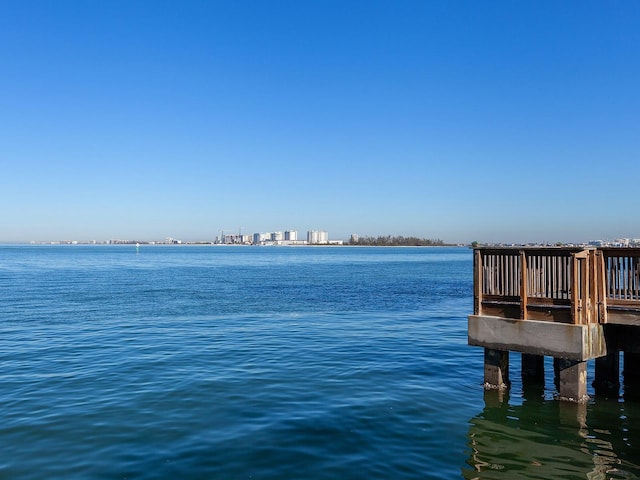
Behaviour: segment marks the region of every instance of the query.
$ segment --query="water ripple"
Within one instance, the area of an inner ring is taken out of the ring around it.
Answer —
[[[491,399],[482,390],[482,351],[466,346],[466,316],[471,310],[471,253],[465,249],[239,249],[143,247],[139,255],[125,247],[0,247],[1,328],[0,343],[0,478],[135,478],[139,479],[188,478],[324,479],[395,478],[582,478],[595,472],[609,479],[638,477],[638,410],[632,403],[590,404],[583,416],[559,412],[558,402],[528,398],[514,387],[511,399]]]

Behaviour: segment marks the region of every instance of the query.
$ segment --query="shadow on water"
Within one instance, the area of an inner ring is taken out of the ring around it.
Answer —
[[[640,403],[599,398],[587,404],[580,405],[546,399],[536,389],[523,391],[523,402],[519,405],[511,404],[508,392],[485,391],[483,411],[471,419],[467,439],[468,456],[467,465],[461,472],[464,479],[578,479],[599,480],[640,478]]]

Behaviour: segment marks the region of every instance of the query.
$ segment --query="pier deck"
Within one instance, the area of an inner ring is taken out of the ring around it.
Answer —
[[[606,389],[612,391],[619,387],[619,351],[625,354],[625,391],[639,384],[640,364],[640,248],[588,248],[574,247],[540,248],[480,248],[474,248],[474,314],[469,317],[468,344],[485,347],[485,387],[490,388],[508,388],[508,357],[510,351],[523,353],[523,375],[535,379],[543,378],[543,356],[553,356],[560,398],[580,401],[586,398],[586,360],[596,359],[596,392]]]

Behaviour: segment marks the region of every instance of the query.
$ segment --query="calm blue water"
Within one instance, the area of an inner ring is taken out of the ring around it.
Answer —
[[[375,479],[619,479],[640,478],[640,407],[622,399],[596,399],[582,407],[555,402],[552,378],[538,391],[524,391],[518,380],[520,362],[512,360],[513,388],[508,396],[482,390],[482,350],[466,346],[466,317],[472,310],[472,263],[469,249],[421,248],[141,246],[139,254],[130,246],[0,246],[0,479],[122,479]]]

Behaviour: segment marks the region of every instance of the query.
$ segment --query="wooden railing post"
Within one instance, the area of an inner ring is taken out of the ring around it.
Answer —
[[[588,255],[588,274],[589,282],[588,280],[589,288],[588,323],[598,323],[597,282],[597,271],[596,252],[592,250]]]
[[[525,251],[520,251],[520,312],[521,310],[520,319],[527,319],[527,306],[528,284],[528,277],[526,255]]]
[[[595,268],[598,275],[598,282],[597,280],[598,288],[597,296],[598,314],[598,321],[601,323],[607,323],[608,319],[607,310],[607,282],[606,269],[605,265],[606,261],[602,251],[597,250],[595,254],[597,262]]]
[[[483,274],[482,255],[480,251],[476,249],[474,252],[474,313],[477,315],[482,315],[482,305],[483,279]]]
[[[576,254],[571,254],[571,269],[572,273],[571,286],[571,318],[573,324],[579,324],[579,285],[580,285],[578,260]]]

